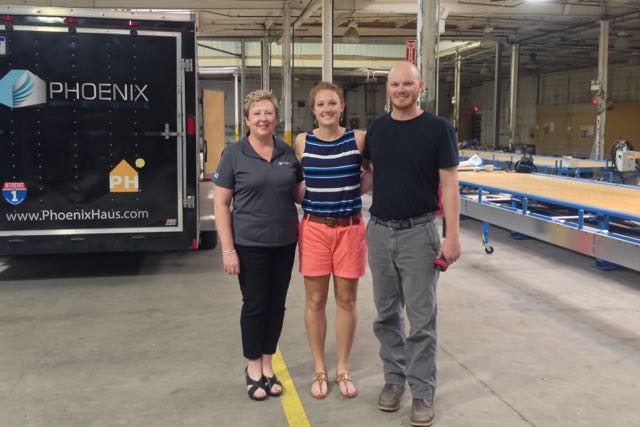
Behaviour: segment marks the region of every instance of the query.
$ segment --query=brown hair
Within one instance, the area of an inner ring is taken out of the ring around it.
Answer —
[[[308,106],[312,111],[315,104],[315,99],[319,91],[324,90],[331,90],[337,93],[339,97],[342,104],[344,104],[344,97],[342,89],[338,86],[333,83],[329,82],[322,81],[316,85],[310,90],[308,102]]]
[[[270,91],[260,90],[262,89],[253,91],[246,95],[243,105],[243,115],[246,120],[248,117],[249,111],[252,105],[257,102],[264,100],[268,100],[273,104],[275,111],[277,120],[278,116],[278,101],[276,97]]]

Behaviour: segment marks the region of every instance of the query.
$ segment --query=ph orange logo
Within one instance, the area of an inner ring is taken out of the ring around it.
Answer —
[[[139,192],[139,175],[133,167],[124,160],[123,160],[110,172],[109,179],[109,184],[110,192]]]

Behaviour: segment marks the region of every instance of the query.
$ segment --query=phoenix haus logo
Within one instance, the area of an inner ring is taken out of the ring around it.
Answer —
[[[27,70],[10,70],[0,81],[0,103],[12,108],[17,108],[43,104],[47,103],[47,94],[50,100],[62,99],[73,101],[77,100],[88,101],[122,101],[127,102],[150,101],[145,92],[149,86],[129,83],[118,84],[114,83],[74,82],[59,82],[55,81],[47,83],[34,74]]]
[[[46,83],[34,74],[27,70],[10,70],[0,81],[0,103],[12,108],[18,108],[42,104],[46,103]]]

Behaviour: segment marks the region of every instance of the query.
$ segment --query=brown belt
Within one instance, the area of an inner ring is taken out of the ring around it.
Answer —
[[[361,213],[355,214],[349,217],[340,218],[326,217],[322,217],[309,214],[305,212],[304,218],[312,222],[320,223],[332,228],[339,226],[343,227],[346,226],[359,224],[361,219]]]

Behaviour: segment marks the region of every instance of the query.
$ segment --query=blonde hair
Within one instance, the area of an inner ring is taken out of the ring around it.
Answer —
[[[243,105],[243,115],[246,120],[248,117],[249,111],[253,104],[260,101],[265,100],[269,101],[273,104],[277,120],[278,116],[278,101],[276,97],[270,91],[260,90],[262,89],[253,91],[246,95]]]
[[[338,95],[340,100],[343,105],[344,103],[344,95],[342,89],[338,86],[333,83],[329,82],[322,81],[316,85],[310,90],[308,102],[308,107],[313,111],[315,103],[315,98],[320,90],[329,90],[333,91]]]

